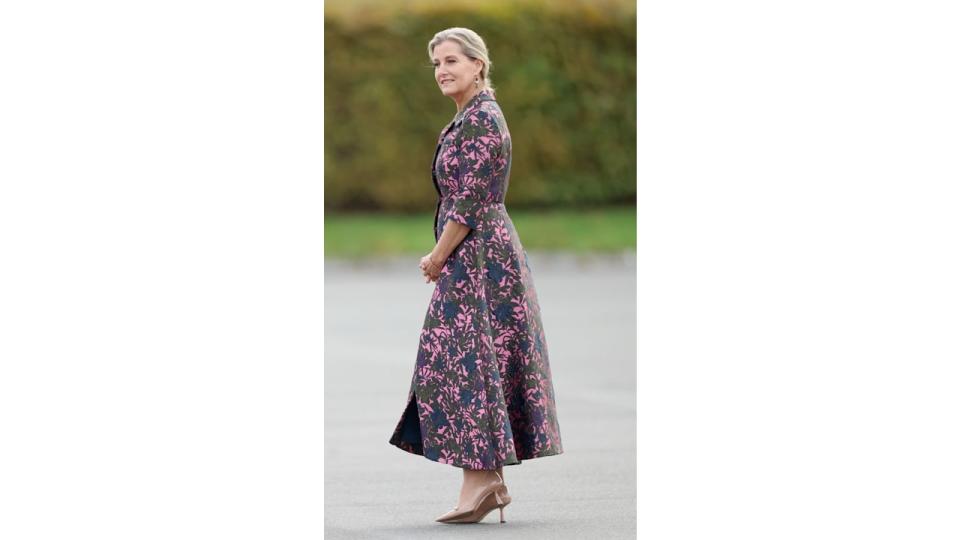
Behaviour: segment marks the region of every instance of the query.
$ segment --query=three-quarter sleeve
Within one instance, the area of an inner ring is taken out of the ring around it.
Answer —
[[[477,229],[484,213],[493,202],[488,195],[497,169],[495,165],[501,154],[502,137],[495,116],[481,108],[464,119],[461,129],[458,157],[459,179],[459,189],[453,196],[452,208],[448,215],[452,219],[472,229]]]

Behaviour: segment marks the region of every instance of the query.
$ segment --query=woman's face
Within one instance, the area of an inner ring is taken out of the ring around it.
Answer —
[[[482,62],[478,60],[471,60],[463,54],[459,44],[448,40],[435,46],[433,52],[433,61],[435,78],[443,94],[449,97],[454,98],[464,95],[474,85],[474,81],[481,71]]]

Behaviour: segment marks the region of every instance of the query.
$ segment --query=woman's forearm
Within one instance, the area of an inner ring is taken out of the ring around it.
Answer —
[[[448,220],[438,241],[431,254],[438,260],[444,261],[448,258],[455,248],[460,244],[470,231],[470,228],[460,223],[453,220]]]

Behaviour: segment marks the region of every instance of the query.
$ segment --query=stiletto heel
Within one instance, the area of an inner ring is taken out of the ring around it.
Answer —
[[[486,488],[480,493],[472,507],[463,509],[455,513],[449,513],[436,519],[436,521],[446,523],[478,523],[495,508],[500,508],[500,522],[505,523],[503,509],[512,500],[500,475],[496,473],[499,481],[497,481]],[[453,510],[460,510],[456,506]]]

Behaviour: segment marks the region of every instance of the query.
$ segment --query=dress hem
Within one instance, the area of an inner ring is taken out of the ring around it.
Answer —
[[[434,458],[416,450],[413,445],[404,441],[397,441],[394,436],[388,442],[393,446],[410,454],[421,456],[428,460],[443,464],[445,464],[460,468],[472,470],[477,470],[466,466],[459,462],[438,457]],[[504,462],[494,465],[493,470],[502,466],[522,465],[523,461],[545,457],[560,455],[564,453],[562,449],[558,450],[546,451],[523,458],[519,458],[514,462]],[[481,469],[484,470],[492,470],[490,469]]]

